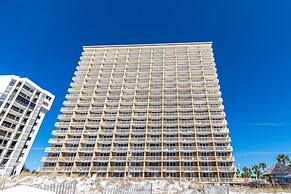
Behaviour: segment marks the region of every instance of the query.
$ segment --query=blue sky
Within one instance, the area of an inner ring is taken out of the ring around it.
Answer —
[[[29,78],[42,87],[53,93],[56,97],[53,107],[46,117],[41,127],[26,163],[30,169],[36,169],[41,165],[40,158],[45,155],[44,148],[48,146],[48,139],[52,137],[51,133],[68,89],[84,45],[148,43],[212,41],[229,127],[237,165],[248,166],[261,162],[266,162],[269,167],[275,161],[276,155],[280,153],[291,155],[291,85],[289,80],[291,69],[291,1],[287,0],[276,1],[268,0],[230,1],[232,0],[210,1],[184,0],[178,1],[166,0],[128,1],[49,0],[41,0],[37,1],[27,0],[12,0],[8,1],[0,1],[0,74],[14,74]]]

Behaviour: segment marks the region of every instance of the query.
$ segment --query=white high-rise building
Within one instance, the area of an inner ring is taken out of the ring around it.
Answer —
[[[54,99],[54,95],[38,86],[27,78],[20,78],[19,76],[9,75],[0,75],[0,176],[5,176],[16,175],[20,173],[42,122],[46,113],[50,108]]]
[[[71,175],[91,175],[95,174],[99,177],[157,177],[188,178],[203,182],[210,181],[227,182],[235,176],[234,158],[232,152],[225,114],[211,46],[210,42],[197,43],[134,45],[98,46],[85,46],[70,89],[60,115],[56,124],[57,130],[53,131],[54,138],[49,140],[51,147],[46,149],[48,156],[43,158],[44,166],[40,168],[40,172],[47,173],[65,173]]]

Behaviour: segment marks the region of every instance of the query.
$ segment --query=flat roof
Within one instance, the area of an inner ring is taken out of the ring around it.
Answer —
[[[104,45],[88,46],[83,46],[83,48],[99,48],[116,47],[140,47],[157,46],[173,46],[178,45],[176,46],[183,45],[196,45],[207,44],[211,44],[214,42],[186,42],[184,43],[161,43],[145,44],[135,44],[119,45]]]

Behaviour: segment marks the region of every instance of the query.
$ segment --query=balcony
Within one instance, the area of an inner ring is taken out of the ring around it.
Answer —
[[[181,158],[182,160],[195,161],[197,160],[197,157],[195,156],[181,156]]]
[[[132,129],[132,131],[130,132],[137,134],[145,134],[146,132],[146,130]]]
[[[214,137],[214,142],[229,142],[232,140],[228,137]]]
[[[78,111],[87,112],[89,108],[89,106],[85,107],[79,107],[74,110]]]
[[[196,166],[181,166],[181,170],[182,172],[185,171],[190,171],[191,172],[196,171],[197,172],[198,171],[198,167]]]
[[[150,172],[160,172],[162,169],[162,167],[160,166],[145,166],[144,170]]]
[[[216,157],[214,156],[199,156],[199,160],[208,161],[215,161],[216,159]]]
[[[157,161],[155,160],[161,161],[161,158],[163,157],[159,156],[146,156],[146,160],[148,160]]]
[[[154,147],[148,146],[146,150],[157,151],[163,150],[162,149],[161,145],[160,147]]]
[[[169,160],[176,161],[180,160],[179,157],[180,156],[163,156],[164,161],[165,160]]]
[[[152,142],[161,142],[162,141],[162,137],[154,137],[150,138],[151,137],[147,138],[146,142],[147,141]]]
[[[113,156],[112,155],[111,160],[118,160],[123,161],[127,160],[127,156]]]
[[[91,101],[89,100],[79,100],[77,104],[80,105],[90,105]],[[75,104],[76,104],[76,103],[75,102]]]
[[[107,161],[111,158],[108,156],[95,156],[97,157],[93,157],[93,161]]]
[[[174,151],[179,151],[179,146],[165,146],[164,145],[163,150]]]
[[[196,132],[201,133],[211,133],[212,132],[211,128],[203,128],[199,129],[200,128],[196,129]]]
[[[55,169],[55,167],[41,167],[37,170],[40,172],[53,172]]]
[[[157,134],[161,134],[162,133],[162,129],[160,128],[158,129],[148,129],[148,133],[152,134],[150,135]]]
[[[178,142],[179,141],[179,137],[163,137],[163,141],[170,142]]]
[[[78,148],[79,147],[64,147],[60,150],[63,152],[77,152]]]
[[[106,135],[107,134],[111,134],[115,132],[114,130],[107,130],[103,129],[99,131],[99,134]],[[128,133],[128,132],[127,131],[127,133]]]
[[[214,149],[221,151],[233,151],[232,147],[230,146],[216,146],[216,148]]]
[[[178,166],[164,166],[163,169],[164,167],[164,171],[170,171],[179,172],[180,171],[180,167]]]
[[[200,166],[200,171],[208,172],[211,171],[217,171],[217,167],[215,166]]]
[[[44,162],[54,162],[58,161],[58,157],[42,157],[41,161]]]
[[[93,152],[94,151],[94,147],[81,147],[77,150],[80,152]]]
[[[218,170],[222,172],[235,172],[236,170],[237,169],[233,166],[218,166]]]
[[[146,169],[142,166],[131,166],[130,169],[131,172],[142,172]]]
[[[131,156],[130,159],[131,157],[131,161],[140,161],[144,160],[144,156]],[[131,150],[133,150],[132,148]]]
[[[58,118],[60,120],[70,120],[72,117],[72,115],[58,115],[57,119]]]
[[[69,131],[65,130],[53,130],[52,133],[52,135],[63,135],[67,133]]]
[[[88,162],[92,160],[92,157],[90,156],[80,156],[76,158],[76,161],[87,162]]]
[[[69,85],[73,88],[81,88],[83,84],[84,83],[73,82]]]
[[[196,150],[196,146],[182,146],[179,148],[183,151],[192,151]]]
[[[53,138],[55,139],[49,139],[48,143],[53,144],[61,144],[65,142],[65,139],[59,139]]]
[[[125,171],[126,169],[126,167],[124,166],[111,166],[108,171],[115,172]]]
[[[180,140],[182,142],[195,142],[195,140],[196,142],[195,137],[181,137]]]
[[[212,142],[213,140],[213,138],[211,137],[197,137],[197,141],[200,142]]]
[[[68,91],[70,94],[78,93],[82,90],[79,88],[69,88]]]
[[[93,166],[91,169],[91,171],[98,172],[107,172],[107,168],[109,167],[105,166]]]
[[[229,133],[229,129],[227,128],[221,128],[219,129],[215,128],[214,127],[213,132],[218,133]]]
[[[111,143],[113,139],[114,138],[101,138],[101,137],[97,139],[97,142],[102,142],[107,143],[105,142],[110,143]]]
[[[70,125],[74,127],[83,127],[85,124],[85,122],[71,122]]]
[[[79,143],[81,139],[82,138],[67,138],[65,141],[65,143]]]
[[[87,121],[86,126],[93,127],[99,127],[100,123],[101,122],[88,122]]]
[[[70,134],[82,134],[83,132],[83,130],[68,130],[67,133]]]
[[[55,127],[68,127],[70,122],[56,122],[55,125]]]
[[[94,151],[100,152],[104,151],[109,152],[111,149],[111,147],[96,147],[95,146]]]
[[[72,167],[59,166],[57,169],[58,172],[71,172],[72,171]]]
[[[198,146],[198,150],[201,151],[207,151],[214,150],[214,147],[212,146]]]
[[[58,160],[62,162],[71,162],[75,160],[75,157],[70,157],[66,156],[68,157],[64,156],[66,157],[59,157],[59,159]]]
[[[128,142],[129,140],[129,138],[115,138],[114,141],[115,142],[121,143],[122,142]]]
[[[47,148],[46,147],[45,152],[52,152],[52,153],[56,152],[60,152],[62,148],[60,147],[49,147],[51,148]]]
[[[145,147],[130,147],[130,150],[133,151],[144,151],[145,149]]]
[[[214,124],[218,124],[227,125],[227,121],[225,120],[211,120],[211,123]]]
[[[98,133],[98,130],[82,130],[80,131],[81,133],[84,132],[84,134],[89,134],[93,135]],[[77,130],[75,130],[76,132],[77,134]],[[72,129],[71,131],[73,131]],[[100,132],[101,132],[101,131],[100,130]]]
[[[220,161],[234,161],[234,157],[232,156],[217,156],[217,160]]]
[[[95,143],[97,139],[98,138],[84,138],[80,140],[82,141],[80,142],[89,143]]]
[[[145,137],[141,138],[131,138],[130,141],[133,142],[144,142],[145,141]]]
[[[170,133],[168,134],[174,133],[178,133],[178,129],[164,129],[163,132],[166,133]]]

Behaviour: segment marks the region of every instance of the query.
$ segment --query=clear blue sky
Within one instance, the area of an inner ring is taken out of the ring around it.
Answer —
[[[214,52],[230,130],[236,163],[241,166],[249,166],[261,162],[266,162],[269,167],[275,161],[276,155],[280,153],[291,155],[291,84],[290,80],[291,64],[291,0],[252,0],[246,1],[218,0],[182,0],[178,1],[166,0],[99,1],[75,0],[10,0],[0,2],[0,74],[14,74],[29,78],[45,89],[53,93],[56,97],[53,107],[46,117],[41,127],[26,163],[30,169],[36,169],[41,165],[40,158],[45,155],[44,148],[48,146],[48,139],[52,137],[51,133],[68,89],[84,45],[175,42],[204,41],[213,41]]]

